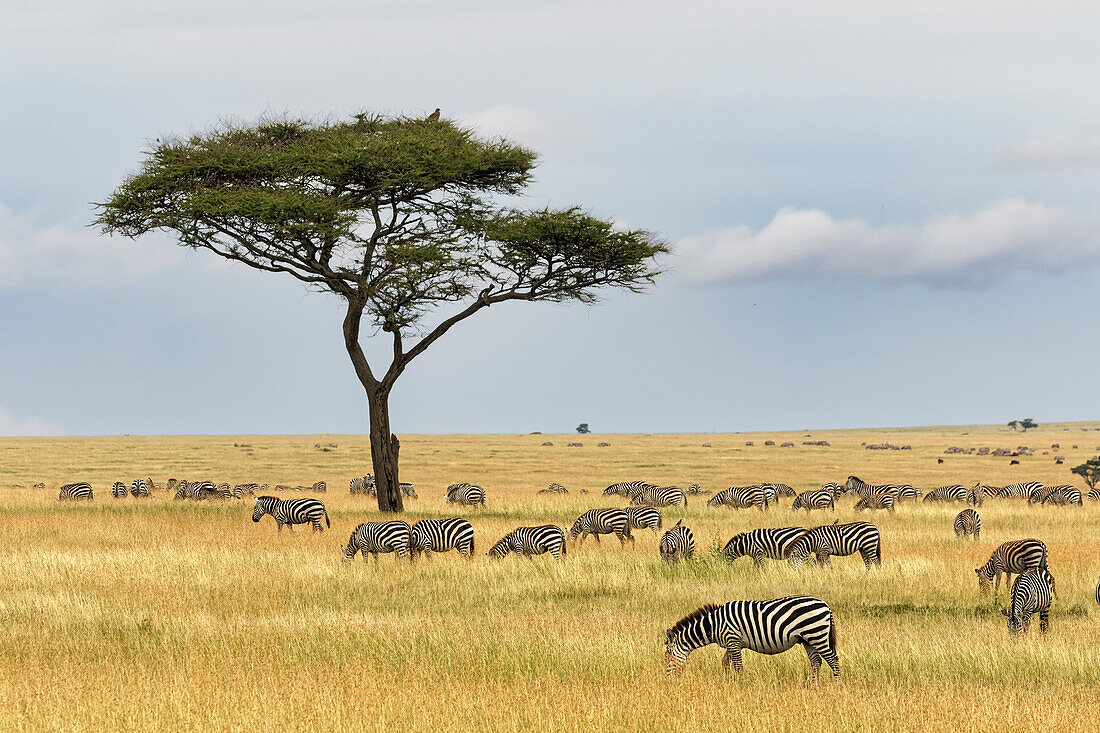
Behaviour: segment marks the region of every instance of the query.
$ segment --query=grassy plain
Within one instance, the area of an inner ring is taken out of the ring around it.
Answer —
[[[682,516],[695,532],[700,557],[689,565],[662,567],[655,535],[639,531],[635,549],[588,541],[559,566],[548,557],[488,564],[482,553],[500,536],[518,524],[569,523],[586,508],[619,504],[599,495],[608,483],[635,478],[712,490],[763,480],[784,481],[801,490],[854,473],[871,482],[907,482],[925,488],[950,483],[1075,482],[1067,469],[1100,449],[1099,425],[1066,423],[1018,434],[1000,426],[714,435],[408,436],[402,440],[402,479],[415,482],[421,498],[410,503],[407,519],[448,516],[441,489],[455,480],[481,483],[488,491],[488,507],[464,512],[475,525],[478,558],[468,563],[453,555],[411,565],[386,557],[377,565],[341,563],[339,548],[356,524],[379,516],[366,499],[347,495],[347,480],[369,469],[367,440],[360,436],[149,437],[0,439],[0,728],[22,730],[553,730],[1025,730],[1094,731],[1100,716],[1100,609],[1092,598],[1100,569],[1100,506],[1029,508],[1021,502],[986,502],[980,542],[959,542],[950,529],[958,506],[903,505],[895,515],[855,515],[847,498],[835,516],[870,518],[883,530],[884,568],[867,574],[858,559],[835,559],[831,569],[731,566],[710,557],[711,549],[736,532],[757,527],[832,522],[832,513],[711,509],[694,496],[687,510],[666,510],[666,526]],[[844,683],[812,685],[801,649],[770,658],[746,653],[744,676],[724,679],[716,646],[692,655],[683,678],[664,678],[662,630],[703,602],[814,594],[831,603],[837,619]],[[332,532],[276,532],[272,521],[250,522],[251,502],[181,503],[160,492],[148,501],[110,499],[110,484],[144,476],[305,485],[326,479]],[[989,598],[979,596],[973,571],[999,542],[1030,535],[1047,541],[1059,592],[1050,635],[1013,640]],[[947,446],[1034,447],[1037,455],[1018,459],[942,454]],[[59,483],[91,481],[97,493],[92,504],[58,503]],[[911,451],[866,451],[863,441],[913,445]],[[568,497],[536,497],[551,480],[565,484]],[[795,441],[795,448],[763,447],[765,439]],[[801,441],[821,439],[831,447],[803,447]]]

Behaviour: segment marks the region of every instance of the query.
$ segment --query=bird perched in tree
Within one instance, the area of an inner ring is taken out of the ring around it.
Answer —
[[[435,121],[439,120],[440,116],[440,108],[437,107],[434,112],[430,114],[427,118],[428,121]]]

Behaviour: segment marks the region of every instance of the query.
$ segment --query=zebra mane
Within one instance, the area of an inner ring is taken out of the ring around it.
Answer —
[[[718,604],[706,604],[677,621],[668,631],[668,636],[670,639],[682,631],[695,622],[708,615],[720,607]]]

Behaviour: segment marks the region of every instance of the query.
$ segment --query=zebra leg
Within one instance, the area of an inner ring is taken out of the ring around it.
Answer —
[[[1049,617],[1049,609],[1040,612],[1040,632],[1045,635],[1049,630],[1050,626]]]
[[[278,533],[281,533],[281,531],[283,527],[283,523],[277,520],[277,527]]]
[[[735,671],[740,674],[743,670],[742,657],[742,650],[740,646],[735,646],[727,649],[722,661],[724,671],[728,673],[731,663]]]
[[[803,646],[808,656],[811,667],[811,681],[815,683],[818,681],[820,668],[822,663],[822,656],[807,642],[803,642]]]
[[[753,559],[755,567],[759,568],[763,567],[764,563],[764,556],[762,552],[758,552],[753,555]]]

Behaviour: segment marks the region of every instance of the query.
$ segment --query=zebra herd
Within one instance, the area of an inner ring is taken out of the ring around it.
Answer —
[[[156,483],[151,478],[133,480],[128,489],[124,482],[115,482],[110,490],[113,499],[123,499],[129,496],[136,498],[152,498],[154,490],[165,490],[173,495],[174,500],[242,499],[246,495],[254,495],[269,488],[269,484],[248,483],[231,486],[227,483],[215,484],[210,481],[200,481],[192,482],[170,478],[165,485]],[[86,482],[79,482],[60,486],[58,499],[62,501],[75,500],[94,500],[94,492],[92,486]],[[297,486],[277,485],[274,490],[283,491],[310,491],[323,493],[327,490],[326,482],[319,481],[310,486]]]

